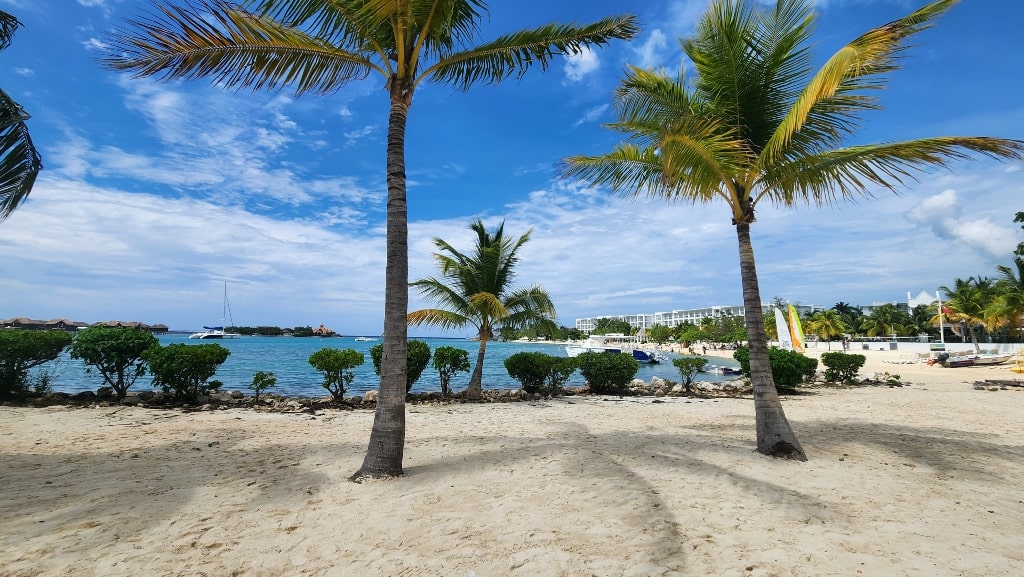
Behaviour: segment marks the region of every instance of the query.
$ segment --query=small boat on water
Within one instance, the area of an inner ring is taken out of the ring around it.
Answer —
[[[743,374],[742,369],[738,367],[733,367],[718,365],[705,365],[701,372],[704,372],[721,375],[734,375],[738,376]]]
[[[225,326],[204,326],[204,331],[194,333],[189,336],[190,339],[219,339],[238,338],[242,335],[238,333],[225,332]],[[229,306],[227,297],[226,280],[224,286],[222,316],[222,322],[226,323],[229,316]]]
[[[567,357],[575,357],[584,352],[615,353],[631,354],[635,360],[645,364],[657,364],[666,358],[653,351],[644,350],[640,347],[636,336],[619,333],[610,333],[602,335],[590,335],[583,343],[565,345]]]
[[[641,349],[632,349],[632,357],[641,363],[650,364],[658,364],[666,359],[654,351],[649,351]]]
[[[373,342],[379,340],[377,337],[372,337],[360,336],[354,338],[355,343],[356,342]]]

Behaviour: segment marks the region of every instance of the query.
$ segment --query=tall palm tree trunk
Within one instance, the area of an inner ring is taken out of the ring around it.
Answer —
[[[376,478],[402,475],[405,433],[405,408],[408,343],[408,236],[405,155],[405,135],[412,92],[411,85],[393,78],[391,89],[391,105],[389,115],[386,168],[388,192],[386,224],[387,252],[383,345],[379,394],[368,448],[362,466],[350,479],[357,482],[366,477]]]
[[[475,367],[466,391],[466,398],[472,400],[480,400],[482,396],[482,373],[488,339],[486,335],[480,334],[480,343]]]
[[[773,379],[770,364],[754,256],[748,223],[742,222],[736,224],[739,248],[741,278],[745,311],[745,324],[748,341],[751,376],[755,406],[757,445],[758,452],[771,456],[806,461],[806,456],[786,418]]]

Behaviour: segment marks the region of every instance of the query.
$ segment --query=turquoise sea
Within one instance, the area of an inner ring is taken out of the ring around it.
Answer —
[[[224,382],[223,390],[246,390],[256,371],[273,371],[277,378],[277,386],[266,393],[294,397],[321,397],[330,395],[321,385],[321,376],[308,363],[309,355],[322,348],[354,349],[365,354],[365,363],[355,369],[355,378],[345,396],[359,395],[378,388],[378,378],[374,372],[368,349],[382,341],[355,341],[353,337],[304,338],[251,336],[215,341],[189,340],[186,334],[159,335],[161,345],[176,343],[218,343],[232,352],[213,378]],[[509,376],[504,366],[504,359],[513,354],[526,351],[565,356],[565,346],[546,343],[500,342],[488,342],[483,375],[483,389],[518,389],[520,384]],[[61,358],[42,367],[51,373],[53,390],[72,393],[88,390],[94,391],[103,385],[101,377],[95,373],[87,373],[83,364],[68,357],[66,353]],[[469,350],[471,366],[475,362],[479,342],[462,339],[439,338],[418,338],[429,345],[431,352],[443,345]],[[679,381],[678,370],[669,361],[654,365],[642,365],[636,377],[649,382],[653,376]],[[429,365],[411,392],[441,391],[437,373]],[[459,373],[453,380],[451,386],[454,391],[464,390],[470,378],[470,373]],[[146,376],[138,379],[131,391],[151,390],[151,379]],[[585,382],[578,370],[566,386],[582,386]],[[717,381],[723,378],[712,374],[701,374],[701,380]],[[713,364],[739,364],[715,359]]]

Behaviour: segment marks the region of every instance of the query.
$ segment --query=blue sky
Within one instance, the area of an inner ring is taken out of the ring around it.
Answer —
[[[222,283],[227,280],[233,320],[242,325],[326,325],[344,334],[378,334],[382,331],[385,248],[384,148],[388,100],[379,78],[369,78],[328,97],[224,91],[201,81],[167,83],[131,79],[96,65],[104,32],[147,6],[139,0],[0,0],[0,7],[24,22],[11,47],[0,53],[0,85],[33,116],[28,125],[46,165],[28,201],[0,226],[0,317],[140,320],[186,330],[220,321]],[[566,327],[580,317],[741,304],[736,237],[724,204],[701,206],[632,200],[555,178],[554,164],[568,155],[605,153],[618,139],[601,124],[612,121],[611,96],[627,63],[678,70],[682,61],[676,38],[687,35],[707,2],[680,0],[580,0],[558,1],[491,2],[491,18],[483,38],[555,21],[591,21],[610,14],[635,12],[643,25],[641,36],[496,86],[477,86],[467,93],[426,85],[415,94],[407,135],[410,224],[410,280],[434,275],[432,237],[469,250],[473,237],[467,226],[478,217],[518,235],[532,228],[532,240],[521,250],[518,285],[539,284],[549,292]],[[1022,209],[1022,164],[974,161],[926,175],[898,196],[882,191],[877,198],[831,208],[761,209],[752,230],[762,298],[823,305],[892,302],[973,275],[993,276],[1023,237],[1012,216]],[[918,40],[882,97],[885,109],[868,117],[859,142],[945,135],[1024,136],[1023,2],[992,0],[959,4]],[[861,33],[925,4],[916,0],[832,0],[820,2],[815,54],[819,61]],[[412,309],[429,306],[412,293]],[[428,327],[412,334],[439,334]]]

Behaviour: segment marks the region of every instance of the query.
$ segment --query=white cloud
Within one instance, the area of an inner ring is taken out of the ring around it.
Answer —
[[[584,76],[596,71],[600,68],[600,61],[597,53],[588,48],[584,48],[579,53],[567,56],[564,69],[566,78],[570,81],[575,82],[582,80]]]
[[[25,77],[31,77],[35,76],[35,72],[31,68],[19,67],[15,67],[14,72],[19,75]]]
[[[574,123],[573,127],[579,126],[585,123],[591,123],[597,121],[607,110],[611,106],[607,104],[603,104],[591,108],[585,111],[582,117]]]
[[[659,29],[653,29],[648,37],[643,43],[638,45],[634,44],[631,47],[637,58],[637,61],[633,63],[642,68],[657,68],[662,66],[665,60],[665,53],[669,46],[668,40],[665,34]]]
[[[372,125],[367,125],[363,127],[355,130],[345,132],[343,136],[345,137],[345,146],[353,146],[363,139],[375,132],[376,127]]]

